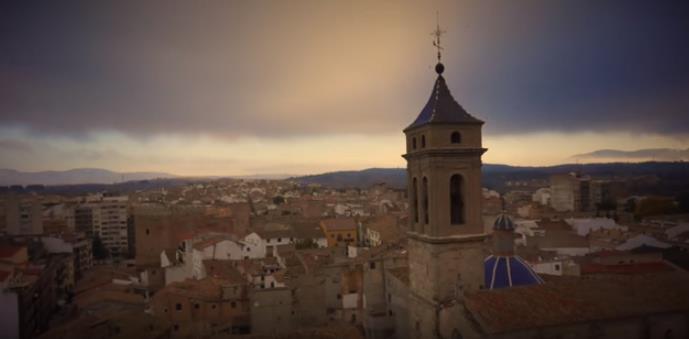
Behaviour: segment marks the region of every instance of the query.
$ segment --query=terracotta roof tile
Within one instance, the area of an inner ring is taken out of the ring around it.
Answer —
[[[663,273],[649,276],[607,276],[603,278],[561,278],[548,281],[544,284],[489,291],[485,290],[469,293],[465,297],[465,303],[467,308],[487,333],[497,333],[599,320],[638,316],[654,313],[689,310],[689,281],[687,277],[671,273]]]

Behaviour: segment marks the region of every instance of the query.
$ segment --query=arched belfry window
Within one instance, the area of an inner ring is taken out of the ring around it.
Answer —
[[[421,138],[421,148],[425,148],[426,146],[426,140],[425,135],[422,135]]]
[[[429,224],[429,207],[428,186],[428,181],[426,177],[424,177],[422,181],[422,202],[424,217],[424,224]]]
[[[461,175],[456,174],[451,177],[450,182],[450,202],[451,224],[455,225],[459,225],[464,223],[464,212],[463,185],[463,179]]]
[[[412,140],[412,148],[414,151],[417,147],[416,137],[413,137]]]
[[[417,178],[413,178],[412,191],[413,202],[412,206],[412,210],[414,223],[418,223],[419,222],[418,209],[418,193],[417,182]]]
[[[456,131],[451,134],[451,143],[453,144],[457,144],[461,143],[461,134],[457,131]]]

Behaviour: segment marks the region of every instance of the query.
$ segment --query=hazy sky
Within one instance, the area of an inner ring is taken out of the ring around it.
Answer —
[[[404,140],[401,130],[413,120],[428,99],[435,77],[435,55],[431,36],[438,9],[444,30],[446,78],[454,97],[471,113],[484,121],[485,162],[521,165],[543,165],[571,161],[571,156],[600,149],[689,148],[689,1],[452,1],[450,2],[346,1],[102,1],[1,2],[0,7],[0,167],[33,170],[99,167],[124,171],[162,171],[186,175],[209,175],[287,173],[293,174],[373,167],[403,167]]]

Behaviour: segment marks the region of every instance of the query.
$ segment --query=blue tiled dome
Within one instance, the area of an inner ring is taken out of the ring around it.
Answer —
[[[512,220],[506,214],[502,213],[501,213],[497,218],[494,223],[493,228],[494,230],[511,231],[515,229],[514,224]]]
[[[494,289],[537,284],[542,284],[543,280],[518,256],[497,256],[491,255],[484,260],[485,276],[485,287],[488,289]]]

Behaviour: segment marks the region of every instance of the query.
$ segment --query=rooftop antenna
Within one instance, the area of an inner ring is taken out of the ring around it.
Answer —
[[[444,67],[441,62],[441,58],[442,56],[441,52],[443,49],[440,38],[446,32],[443,30],[441,30],[439,23],[439,13],[437,10],[436,15],[436,23],[437,25],[435,30],[430,34],[434,36],[433,45],[437,50],[437,56],[438,62],[435,68],[438,74],[442,74]]]

